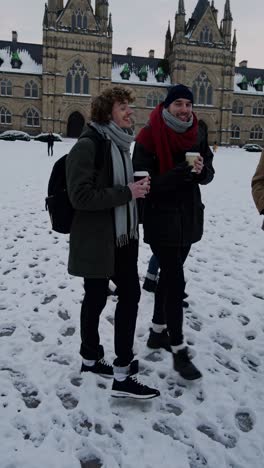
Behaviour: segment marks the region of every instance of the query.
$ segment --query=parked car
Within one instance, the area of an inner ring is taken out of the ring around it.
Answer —
[[[0,134],[0,140],[11,141],[15,141],[15,137],[12,135],[6,135]]]
[[[42,133],[34,137],[35,142],[36,141],[47,142],[48,133]],[[63,141],[60,135],[56,133],[53,133],[54,141],[58,142],[62,142]]]
[[[263,149],[260,145],[256,144],[248,144],[243,147],[246,151],[251,152],[261,152]]]
[[[0,135],[1,137],[1,139],[14,140],[30,141],[30,135],[27,133],[22,131],[12,130],[7,130]]]

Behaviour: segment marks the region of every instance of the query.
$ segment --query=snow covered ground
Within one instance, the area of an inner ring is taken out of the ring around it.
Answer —
[[[205,376],[200,383],[184,383],[172,369],[171,357],[166,351],[152,352],[146,345],[153,304],[153,294],[142,291],[135,346],[141,369],[141,379],[160,389],[161,397],[149,402],[112,400],[110,396],[111,381],[95,375],[80,375],[79,338],[79,313],[82,296],[82,281],[67,274],[68,237],[51,232],[44,201],[49,174],[54,161],[69,150],[74,140],[55,143],[53,158],[47,158],[47,144],[36,142],[0,142],[0,197],[1,217],[0,240],[0,468],[263,468],[264,464],[264,286],[264,234],[260,227],[261,221],[251,198],[250,182],[260,155],[239,149],[219,149],[215,156],[216,179],[202,190],[206,211],[205,233],[202,241],[193,247],[185,269],[190,306],[186,312],[185,331],[195,362]],[[113,359],[113,316],[116,300],[111,297],[101,319],[101,337],[109,359]],[[149,248],[141,242],[139,262],[140,279],[144,278],[150,254]]]

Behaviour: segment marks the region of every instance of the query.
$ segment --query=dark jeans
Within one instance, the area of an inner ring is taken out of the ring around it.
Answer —
[[[138,241],[130,241],[129,245],[115,249],[115,268],[114,281],[117,286],[118,296],[118,300],[115,312],[114,335],[115,351],[116,357],[114,364],[118,366],[127,366],[132,360],[134,356],[133,351],[134,338],[139,300],[140,300],[140,287],[137,268],[138,248]],[[81,348],[80,353],[84,359],[92,360],[100,358],[100,339],[98,330],[100,315],[106,304],[109,278],[96,279],[84,278],[84,285],[85,293],[81,309]]]
[[[189,253],[191,246],[180,246],[170,247],[151,245],[152,251],[159,261],[160,267],[160,275],[159,280],[155,294],[154,312],[152,321],[157,324],[167,324],[171,345],[178,345],[183,343],[183,308],[182,304],[185,286],[183,266],[186,259]]]
[[[51,152],[51,156],[53,156],[53,144],[49,144],[48,142],[48,155],[50,155],[50,150]]]

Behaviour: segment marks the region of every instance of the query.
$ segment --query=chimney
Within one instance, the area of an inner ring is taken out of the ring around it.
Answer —
[[[149,58],[154,58],[155,56],[155,50],[151,49],[150,51],[149,49]]]
[[[132,48],[130,47],[128,47],[126,52],[127,56],[132,56]]]
[[[244,60],[239,63],[239,67],[242,67],[247,68],[247,65],[248,61],[246,60]]]
[[[18,36],[17,31],[12,31],[12,42],[17,42]]]

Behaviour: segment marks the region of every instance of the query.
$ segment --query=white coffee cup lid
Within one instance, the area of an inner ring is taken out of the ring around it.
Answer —
[[[134,176],[141,177],[146,177],[150,174],[146,171],[136,171],[135,173],[134,171]]]

